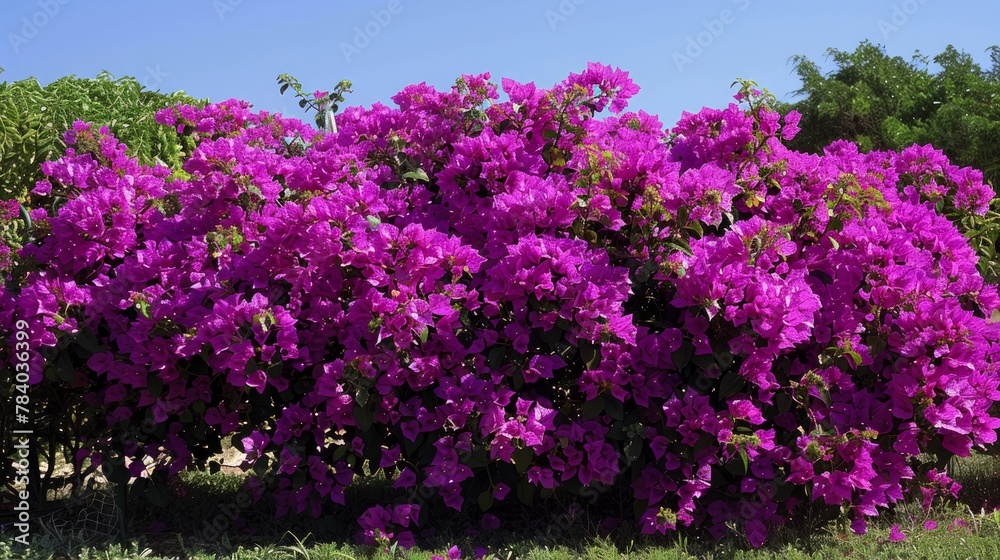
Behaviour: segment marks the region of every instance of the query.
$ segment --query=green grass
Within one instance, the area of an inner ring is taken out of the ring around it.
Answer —
[[[357,517],[363,506],[388,495],[386,482],[372,478],[348,489],[347,506],[319,520],[294,516],[275,521],[267,501],[249,505],[237,475],[189,473],[183,477],[183,492],[178,490],[169,508],[155,508],[138,499],[130,504],[130,541],[125,548],[104,537],[85,534],[68,523],[47,523],[45,529],[33,529],[31,550],[12,549],[13,535],[5,534],[0,542],[0,559],[167,559],[171,558],[264,560],[269,559],[428,559],[433,553],[446,558],[449,546],[458,545],[466,558],[472,558],[477,547],[484,547],[492,558],[554,560],[582,558],[600,560],[628,558],[656,560],[690,559],[727,560],[872,558],[877,559],[1000,559],[1000,499],[1000,458],[981,455],[952,464],[954,475],[964,486],[960,502],[938,506],[928,514],[916,505],[903,506],[871,523],[869,533],[860,537],[834,523],[824,523],[806,514],[790,526],[777,530],[762,550],[752,550],[741,536],[735,534],[720,541],[694,536],[649,539],[627,526],[606,531],[584,514],[568,522],[568,512],[556,506],[531,518],[525,512],[508,512],[506,525],[499,531],[473,533],[457,514],[437,515],[435,523],[446,528],[437,534],[422,537],[419,549],[387,551],[353,544]],[[902,542],[889,542],[889,529],[897,523],[908,537]],[[933,531],[924,528],[928,518],[939,524]]]

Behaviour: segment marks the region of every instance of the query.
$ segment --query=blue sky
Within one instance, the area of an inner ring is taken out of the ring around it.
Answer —
[[[307,89],[330,89],[341,79],[351,79],[355,90],[348,98],[349,105],[385,102],[405,85],[425,81],[441,89],[450,86],[459,75],[489,71],[496,82],[502,76],[547,87],[584,68],[589,60],[624,68],[642,88],[629,107],[657,114],[666,125],[673,124],[682,111],[726,104],[734,92],[729,85],[737,78],[752,79],[786,101],[800,85],[788,58],[801,53],[829,69],[824,53],[828,47],[852,50],[864,39],[886,46],[888,53],[908,58],[917,50],[932,56],[951,43],[988,66],[987,46],[1000,43],[1000,1],[986,0],[955,2],[916,0],[797,2],[789,0],[634,1],[564,0],[465,1],[449,0],[293,1],[233,0],[118,1],[90,0],[5,0],[0,6],[0,66],[6,69],[0,80],[19,80],[33,75],[45,84],[64,75],[91,77],[106,69],[116,76],[133,75],[152,89],[180,90],[216,101],[234,97],[250,100],[256,108],[303,116],[290,94],[279,96],[275,78],[284,71],[297,77]]]

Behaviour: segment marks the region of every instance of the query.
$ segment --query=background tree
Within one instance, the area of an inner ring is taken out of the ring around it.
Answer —
[[[165,106],[186,103],[204,105],[206,101],[197,101],[183,92],[165,93],[147,90],[133,77],[116,78],[104,71],[95,78],[63,77],[43,87],[35,78],[12,82],[0,82],[0,199],[23,199],[38,180],[44,178],[39,167],[41,162],[58,157],[65,149],[62,135],[77,119],[91,122],[98,126],[108,126],[112,133],[129,147],[129,153],[148,165],[159,161],[176,168],[182,157],[184,139],[154,122],[155,112]]]
[[[865,41],[852,52],[829,49],[827,53],[837,67],[825,75],[816,63],[803,56],[792,57],[793,64],[802,81],[802,87],[794,93],[802,98],[793,103],[780,104],[779,109],[785,113],[795,110],[802,114],[802,132],[792,143],[797,150],[817,152],[836,139],[853,140],[864,150],[899,150],[915,143],[929,143],[944,151],[955,164],[982,169],[992,185],[1000,175],[1000,151],[995,149],[1000,139],[1000,47],[991,47],[992,69],[984,70],[967,54],[949,46],[932,60],[941,69],[932,73],[929,58],[916,52],[910,61],[898,56],[889,56],[883,47]]]
[[[816,63],[803,56],[793,56],[792,62],[803,86],[796,91],[797,101],[777,105],[783,115],[793,110],[802,114],[802,131],[790,144],[796,150],[817,153],[836,139],[853,140],[863,150],[901,150],[914,144],[930,144],[945,153],[954,165],[973,167],[982,171],[987,182],[997,189],[1000,184],[1000,75],[1000,46],[989,48],[992,68],[985,70],[968,54],[949,46],[931,60],[917,51],[910,60],[887,54],[884,47],[864,41],[852,52],[827,49],[836,67],[825,75]],[[1000,279],[997,242],[1000,237],[1000,203],[995,201],[985,217],[949,214],[980,254],[980,271],[993,283]]]

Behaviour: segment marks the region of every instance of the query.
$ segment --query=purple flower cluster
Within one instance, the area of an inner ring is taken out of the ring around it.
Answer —
[[[72,372],[46,380],[81,387],[106,416],[90,426],[82,461],[126,453],[133,478],[200,465],[226,437],[247,452],[246,467],[266,476],[282,513],[319,513],[365,472],[382,471],[400,492],[398,503],[375,505],[359,519],[361,541],[410,543],[435,506],[476,511],[506,501],[532,502],[555,492],[587,498],[616,485],[632,493],[645,534],[702,526],[718,537],[735,523],[756,547],[809,501],[844,510],[858,523],[912,494],[928,502],[959,489],[935,464],[996,442],[1000,327],[991,320],[1000,298],[977,272],[975,252],[941,210],[982,214],[993,194],[978,171],[957,168],[931,147],[865,154],[843,141],[817,156],[790,151],[782,144],[797,132],[797,115],[780,118],[755,90],[744,91],[726,109],[687,114],[669,131],[649,114],[622,112],[638,88],[623,71],[592,63],[550,90],[503,79],[504,102],[487,75],[462,77],[449,92],[413,84],[393,98],[397,107],[350,108],[338,116],[338,132],[325,133],[233,100],[199,109],[183,106],[163,110],[157,120],[197,142],[181,173],[138,165],[106,131],[75,123],[65,157],[42,166],[48,178],[34,192],[69,196],[56,213],[33,211],[48,233],[19,252],[37,264],[0,317],[8,334],[14,316],[26,319],[40,344],[65,350]]]
[[[4,279],[13,268],[15,255],[13,250],[20,245],[18,238],[16,239],[14,223],[20,216],[20,208],[19,203],[15,200],[0,200],[0,285],[5,284]]]

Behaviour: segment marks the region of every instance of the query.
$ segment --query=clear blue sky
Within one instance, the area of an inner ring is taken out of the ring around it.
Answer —
[[[752,79],[787,101],[799,84],[788,58],[800,53],[830,69],[823,52],[829,47],[851,50],[864,38],[885,46],[890,54],[909,57],[917,50],[932,56],[951,43],[988,66],[987,46],[1000,43],[1000,2],[989,0],[950,2],[942,0],[850,0],[814,2],[783,0],[638,1],[563,0],[467,1],[450,0],[292,1],[235,0],[115,1],[93,0],[4,0],[0,6],[0,66],[6,69],[0,80],[14,81],[33,76],[46,83],[65,75],[92,77],[104,69],[117,76],[131,75],[161,91],[183,90],[195,96],[219,100],[235,97],[249,100],[256,108],[303,116],[290,95],[280,96],[274,78],[283,71],[295,75],[307,89],[330,89],[343,77],[355,84],[348,105],[383,102],[407,84],[425,81],[439,88],[449,87],[460,74],[490,71],[495,81],[504,76],[546,87],[585,67],[587,61],[598,61],[628,70],[642,89],[629,108],[658,114],[665,124],[673,124],[682,111],[726,104],[733,92],[729,85],[738,77]]]

